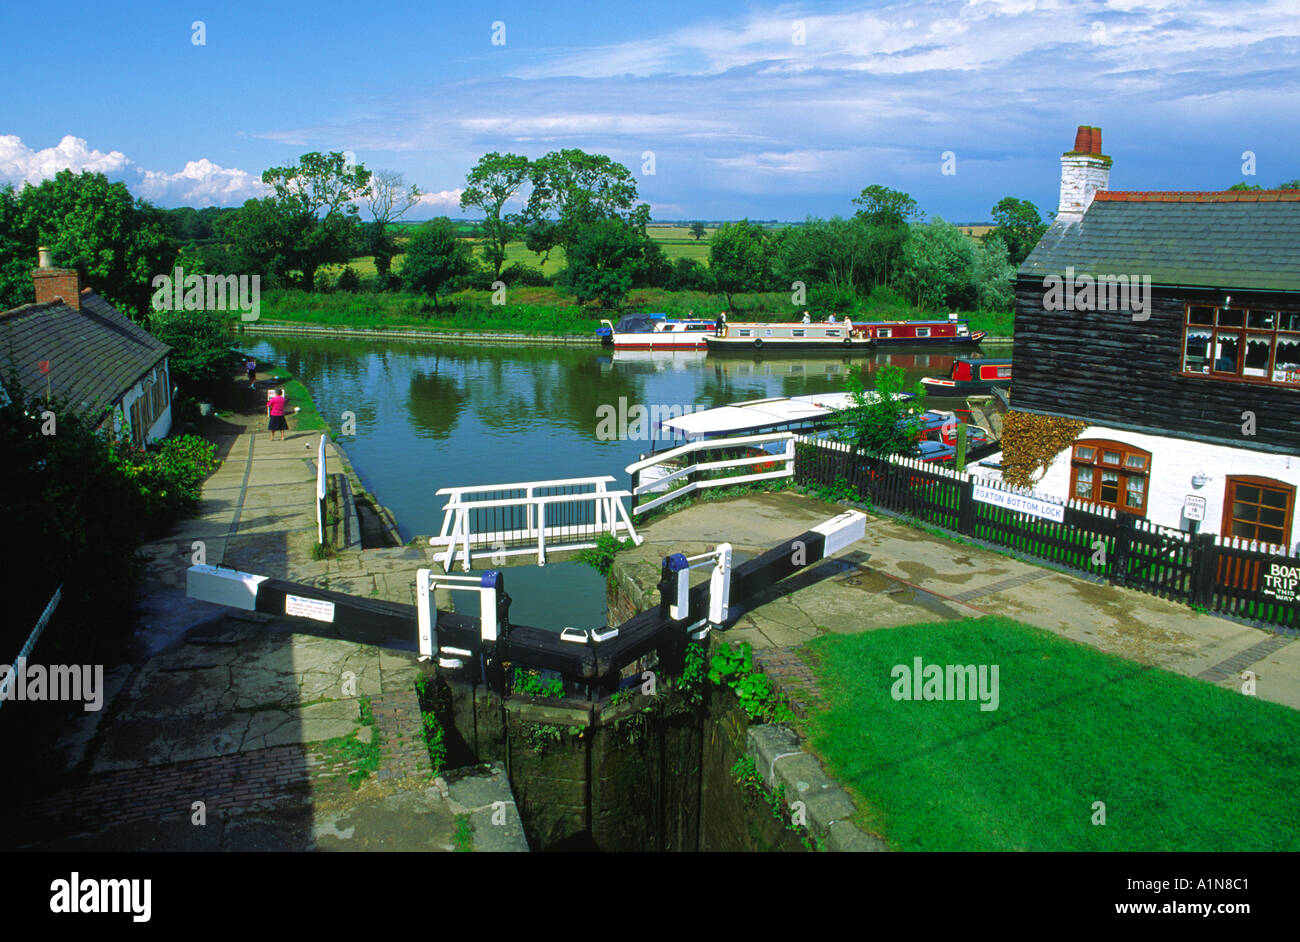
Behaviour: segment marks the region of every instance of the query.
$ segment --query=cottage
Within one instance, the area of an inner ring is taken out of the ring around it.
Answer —
[[[1057,218],[1018,271],[1016,287],[1015,375],[1008,426],[1020,431],[1007,437],[1000,468],[1036,466],[1029,484],[1047,495],[1084,501],[1185,531],[1213,533],[1292,548],[1300,537],[1295,525],[1297,488],[1300,484],[1300,191],[1124,192],[1108,190],[1111,159],[1101,153],[1099,129],[1080,127],[1074,149],[1064,154]]]
[[[53,267],[49,251],[41,248],[39,267],[33,271],[37,302],[0,313],[0,372],[6,379],[13,375],[26,394],[66,401],[100,425],[110,421],[116,433],[140,445],[166,437],[171,427],[171,401],[168,347],[122,314],[90,288],[82,289],[78,271]]]

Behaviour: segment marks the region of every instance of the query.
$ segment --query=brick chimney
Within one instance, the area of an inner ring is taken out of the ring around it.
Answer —
[[[1060,194],[1057,219],[1066,222],[1081,221],[1097,190],[1107,190],[1112,159],[1103,154],[1101,148],[1101,128],[1079,125],[1076,134],[1074,148],[1062,155]]]
[[[81,290],[79,274],[76,269],[54,268],[51,249],[42,246],[38,249],[39,267],[32,271],[37,304],[60,300],[71,309],[79,311],[81,306]]]

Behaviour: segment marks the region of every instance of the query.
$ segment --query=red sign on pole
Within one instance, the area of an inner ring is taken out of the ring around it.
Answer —
[[[50,360],[42,360],[37,362],[41,373],[44,374],[48,374],[50,369]]]

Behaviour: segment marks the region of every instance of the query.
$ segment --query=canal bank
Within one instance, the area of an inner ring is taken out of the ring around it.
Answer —
[[[340,327],[284,322],[259,321],[255,322],[239,322],[239,333],[345,338],[377,340],[416,341],[442,343],[467,343],[556,346],[598,347],[601,341],[593,335],[556,335],[482,330],[478,331],[457,331],[435,330],[412,327],[374,328]]]

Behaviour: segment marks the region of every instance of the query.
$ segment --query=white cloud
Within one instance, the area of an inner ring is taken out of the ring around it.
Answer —
[[[238,205],[250,198],[265,195],[269,190],[257,176],[236,168],[224,168],[204,158],[196,161],[189,161],[182,171],[173,174],[157,171],[141,170],[142,180],[139,186],[133,189],[141,196],[154,202],[172,205],[186,205],[198,207],[213,205],[223,206]]]
[[[117,175],[132,163],[123,153],[116,151],[106,153],[88,148],[87,140],[66,134],[56,146],[35,151],[25,145],[17,135],[0,135],[0,179],[16,184],[27,183],[35,184],[52,177],[60,170],[69,169],[75,172],[88,171]]]
[[[418,206],[436,209],[459,210],[459,203],[463,188],[444,190],[433,193],[425,193],[421,195]]]

